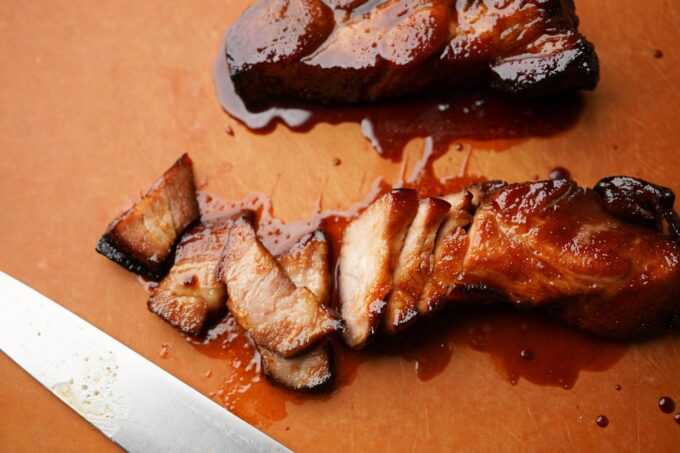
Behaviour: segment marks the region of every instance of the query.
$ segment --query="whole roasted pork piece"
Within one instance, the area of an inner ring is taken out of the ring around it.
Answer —
[[[541,307],[585,330],[601,335],[623,338],[648,334],[660,330],[680,309],[680,223],[673,209],[674,196],[670,190],[634,178],[616,177],[601,180],[593,190],[581,188],[573,180],[563,179],[508,185],[497,183],[474,186],[458,194],[443,197],[452,207],[442,220],[432,247],[421,247],[422,252],[432,256],[421,259],[425,269],[413,267],[413,278],[423,289],[417,297],[417,315],[409,308],[409,319],[437,310],[446,302],[469,303],[493,300],[505,300],[517,305]],[[379,249],[368,249],[364,243],[380,243],[382,236],[374,231],[387,216],[400,214],[396,208],[375,217],[375,206],[383,206],[395,193],[390,193],[377,201],[349,225],[342,244],[339,267],[339,288],[341,311],[349,332],[362,332],[346,338],[350,346],[361,347],[381,323],[391,323],[382,330],[390,332],[399,330],[399,318],[390,313],[391,296],[397,288],[393,276],[404,272],[396,264],[361,269],[360,280],[388,282],[389,286],[367,298],[364,293],[355,291],[357,286],[351,263],[369,262],[381,256]],[[422,224],[414,221],[409,228],[422,228]],[[373,234],[373,240],[356,240]],[[362,342],[352,341],[356,337],[362,338]]]
[[[396,97],[428,91],[440,92],[472,87],[490,87],[508,93],[535,96],[575,89],[593,89],[598,82],[599,66],[593,46],[578,31],[578,20],[572,0],[261,0],[242,14],[228,35],[226,53],[230,74],[238,94],[252,107],[278,101],[303,101],[317,103],[354,103]]]
[[[200,212],[196,197],[192,163],[188,155],[184,154],[155,182],[146,194],[129,209],[120,214],[112,221],[96,247],[96,251],[129,270],[156,280],[160,279],[168,269],[170,262],[169,258],[176,242],[187,227],[199,218]]]

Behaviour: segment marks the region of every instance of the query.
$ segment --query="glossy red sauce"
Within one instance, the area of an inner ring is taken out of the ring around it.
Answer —
[[[573,93],[546,100],[526,100],[490,92],[459,92],[431,97],[423,96],[415,99],[384,102],[361,106],[325,108],[306,105],[275,105],[261,111],[251,111],[237,94],[230,79],[223,45],[214,65],[214,78],[218,98],[225,111],[255,133],[264,134],[272,132],[278,122],[297,132],[307,132],[320,123],[338,124],[347,122],[360,124],[362,133],[381,156],[396,161],[400,160],[405,145],[414,138],[430,138],[432,149],[439,153],[446,152],[451,144],[464,140],[471,141],[485,140],[485,149],[505,150],[527,138],[552,135],[574,125],[583,106],[582,95]]]
[[[500,374],[511,384],[517,384],[522,378],[536,385],[558,386],[567,389],[573,387],[581,371],[603,371],[616,364],[628,348],[626,344],[604,340],[566,326],[540,313],[520,313],[508,307],[492,306],[474,307],[452,306],[429,318],[424,318],[402,334],[392,337],[380,337],[361,351],[350,350],[335,338],[336,376],[336,392],[351,384],[358,375],[360,364],[377,356],[395,356],[412,364],[415,375],[422,381],[433,379],[445,371],[458,348],[469,348],[489,355]],[[333,395],[310,395],[291,392],[269,383],[261,374],[259,356],[247,334],[229,316],[209,332],[205,341],[189,339],[199,352],[222,360],[227,376],[217,387],[211,396],[234,413],[262,428],[287,416],[286,404],[300,404],[310,399],[324,399]],[[277,254],[291,246],[300,236],[321,226],[331,243],[331,259],[334,266],[346,225],[373,201],[393,186],[377,178],[366,197],[343,211],[322,210],[320,206],[306,219],[285,223],[276,218],[271,200],[263,194],[254,194],[240,201],[228,201],[206,192],[198,192],[202,218],[207,219],[248,209],[256,212],[258,235],[272,253]],[[426,152],[423,160],[410,175],[396,185],[415,188],[428,195],[456,191],[482,178],[463,176],[439,180],[431,170],[433,160],[438,157],[436,152]]]

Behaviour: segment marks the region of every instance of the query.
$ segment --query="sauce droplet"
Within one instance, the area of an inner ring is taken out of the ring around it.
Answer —
[[[675,409],[675,402],[671,398],[667,396],[664,396],[659,399],[658,404],[661,411],[665,413],[670,413],[674,411]]]
[[[549,174],[549,178],[553,180],[560,179],[571,179],[571,176],[570,171],[563,167],[557,167],[553,169],[552,169]]]
[[[234,132],[232,127],[228,125],[227,124],[224,128],[226,133],[230,136],[234,136]]]
[[[342,162],[340,158],[334,158],[332,161],[332,165],[335,166],[337,166],[341,165]]]
[[[616,391],[621,391],[622,387],[620,384],[616,384],[615,387]]]
[[[596,419],[596,423],[600,428],[604,428],[608,426],[609,422],[608,418],[607,417],[603,415],[599,415]]]
[[[662,50],[658,49],[654,49],[656,50],[653,50],[653,57],[657,59],[659,59],[663,58],[664,55]]]
[[[680,412],[674,415],[675,422],[680,425]]]
[[[520,357],[521,357],[526,360],[530,360],[533,358],[533,354],[530,350],[524,349],[520,352]]]

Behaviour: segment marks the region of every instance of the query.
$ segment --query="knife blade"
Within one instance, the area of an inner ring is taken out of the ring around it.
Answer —
[[[0,271],[0,349],[44,386],[118,445],[131,452],[288,452],[289,450],[121,343],[31,288]]]

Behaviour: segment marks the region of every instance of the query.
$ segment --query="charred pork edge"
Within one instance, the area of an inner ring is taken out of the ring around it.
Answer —
[[[275,374],[270,373],[266,365],[267,361],[261,353],[261,361],[263,373],[268,380],[276,385],[285,389],[314,394],[321,393],[325,393],[331,391],[334,387],[337,380],[337,369],[333,345],[329,339],[326,339],[317,345],[311,351],[318,347],[323,348],[327,358],[329,368],[329,372],[326,379],[314,385],[310,385],[298,387],[293,387],[286,385],[283,381],[279,380]],[[293,358],[304,358],[304,355],[292,357]],[[288,360],[288,358],[281,357],[281,359]],[[255,346],[259,349],[264,349],[259,346]],[[268,352],[275,354],[272,350]]]
[[[170,252],[164,261],[156,264],[143,262],[134,258],[127,248],[119,243],[115,239],[111,234],[112,227],[116,224],[120,217],[130,211],[137,203],[133,203],[130,207],[115,217],[109,224],[106,231],[101,237],[95,247],[95,251],[120,266],[129,271],[159,282],[168,271],[174,258],[174,250],[184,231],[199,221],[200,217],[192,222],[185,226],[184,230],[178,231],[173,245]],[[166,176],[168,171],[181,162],[189,166],[193,172],[193,162],[187,153],[183,153],[171,166],[166,169],[160,177],[152,183],[145,193],[145,196],[156,188],[157,182]],[[196,188],[195,182],[192,177],[192,185],[195,197]]]

